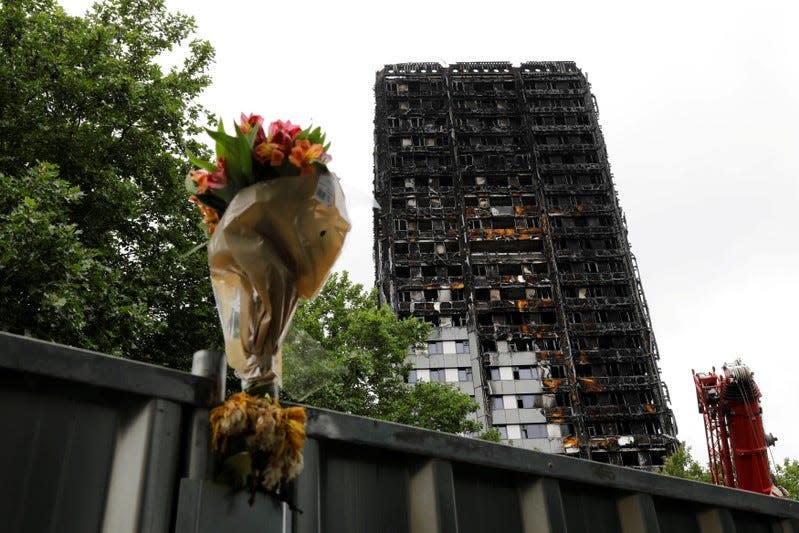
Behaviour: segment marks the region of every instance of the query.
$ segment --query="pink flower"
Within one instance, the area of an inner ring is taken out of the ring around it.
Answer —
[[[257,128],[258,130],[255,138],[254,145],[257,145],[266,140],[266,136],[263,127],[264,120],[262,116],[253,114],[247,115],[241,113],[240,123],[239,127],[243,134],[247,134],[252,128]]]
[[[196,184],[198,194],[203,194],[209,189],[223,189],[227,184],[227,178],[225,172],[225,159],[220,157],[217,161],[217,166],[218,170],[214,173],[203,169],[191,170],[190,177]]]
[[[284,153],[291,152],[292,143],[296,136],[302,131],[300,126],[294,125],[289,121],[284,122],[280,120],[270,123],[268,130],[268,142],[278,144]]]

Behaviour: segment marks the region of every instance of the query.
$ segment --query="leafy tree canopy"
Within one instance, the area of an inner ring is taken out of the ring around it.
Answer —
[[[329,409],[453,433],[476,432],[481,426],[467,417],[479,407],[470,397],[451,386],[440,383],[417,383],[410,387],[405,383],[410,367],[406,360],[408,349],[426,342],[430,329],[427,323],[413,318],[401,320],[387,307],[377,307],[375,293],[364,290],[362,285],[352,283],[346,272],[332,275],[314,301],[299,303],[291,330],[283,346],[284,378],[282,398]]]
[[[673,453],[667,457],[662,468],[661,473],[671,476],[676,477],[711,483],[712,479],[710,472],[694,459],[691,454],[691,449],[684,444],[686,443],[681,443],[678,449]]]
[[[186,148],[202,152],[190,139],[206,121],[204,111],[193,101],[209,83],[208,69],[214,53],[209,43],[192,37],[195,27],[192,18],[166,11],[163,0],[109,0],[97,4],[83,17],[68,16],[53,0],[20,0],[0,3],[0,240],[0,272],[5,280],[0,289],[0,329],[171,366],[186,367],[194,349],[221,345],[203,254],[182,255],[205,237],[183,190]],[[182,64],[166,70],[159,66],[159,56],[180,46],[187,50]]]
[[[660,473],[676,477],[712,483],[712,477],[710,471],[697,462],[691,455],[691,448],[682,443],[678,449],[666,459]],[[785,458],[782,465],[778,464],[774,465],[774,484],[787,491],[787,497],[794,499],[799,499],[799,461]]]
[[[775,484],[786,490],[790,499],[799,499],[799,461],[785,458],[782,465],[776,465],[775,470]]]

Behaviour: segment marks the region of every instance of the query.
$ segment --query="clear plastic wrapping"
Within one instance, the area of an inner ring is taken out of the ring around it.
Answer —
[[[336,175],[325,173],[318,176],[284,177],[257,183],[239,191],[228,206],[209,242],[208,251],[211,280],[223,329],[228,363],[242,380],[245,389],[259,383],[275,381],[280,384],[281,365],[279,348],[300,298],[312,298],[321,288],[341,250],[350,225],[341,188]]]

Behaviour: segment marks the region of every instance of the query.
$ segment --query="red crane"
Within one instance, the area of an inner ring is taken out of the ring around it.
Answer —
[[[723,375],[716,374],[714,367],[711,373],[697,373],[692,371],[695,383],[699,412],[703,413],[711,476],[715,484],[776,496],[783,496],[782,490],[774,484],[769,465],[767,447],[774,444],[776,438],[764,432],[760,402],[761,394],[750,369],[737,359],[734,365],[722,367]]]

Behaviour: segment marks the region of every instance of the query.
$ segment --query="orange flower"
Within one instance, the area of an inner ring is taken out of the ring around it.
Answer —
[[[268,160],[271,166],[280,166],[283,162],[285,155],[282,149],[278,144],[270,142],[262,142],[261,144],[257,145],[253,151],[253,154],[256,160],[262,164],[266,164]]]
[[[310,141],[304,139],[296,142],[289,157],[289,161],[300,169],[300,176],[316,174],[311,163],[322,160],[323,155],[323,146],[320,144],[311,144]]]
[[[190,171],[190,177],[196,185],[198,194],[202,194],[206,192],[208,188],[208,180],[209,172],[205,170],[199,169],[195,169]]]
[[[203,221],[208,227],[209,234],[213,234],[220,219],[218,212],[214,209],[207,206],[200,201],[197,196],[193,195],[189,197],[189,201],[197,205],[203,217]]]

